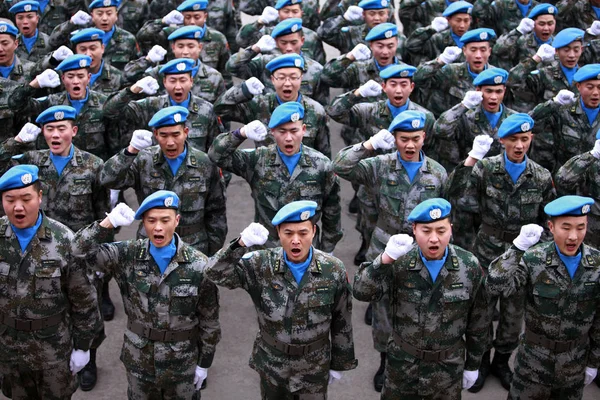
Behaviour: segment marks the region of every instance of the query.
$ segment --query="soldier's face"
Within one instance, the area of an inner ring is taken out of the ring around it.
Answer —
[[[202,44],[198,41],[194,39],[180,39],[171,44],[171,48],[176,59],[177,58],[189,58],[197,61],[200,57],[200,55],[202,48]]]
[[[398,44],[398,40],[396,36],[388,39],[378,40],[370,42],[370,47],[373,56],[378,63],[382,66],[393,64]]]
[[[189,129],[182,124],[172,126],[162,127],[154,130],[154,136],[162,151],[165,156],[170,159],[175,159],[185,150],[185,141],[187,140]]]
[[[91,15],[94,26],[106,32],[110,31],[113,27],[117,21],[118,17],[117,11],[116,7],[103,7],[99,8],[96,8],[91,11]]]
[[[363,13],[364,21],[368,28],[372,28],[377,25],[388,21],[389,13],[388,9],[374,9],[370,10],[364,10]]]
[[[62,76],[62,82],[66,90],[69,94],[72,99],[84,99],[86,95],[86,89],[89,83],[91,75],[87,69],[81,69],[77,70],[66,71]]]
[[[25,12],[21,13],[17,13],[15,19],[16,25],[20,32],[26,37],[30,37],[34,35],[38,25],[39,21],[39,17],[37,12]]]
[[[291,223],[283,223],[276,227],[279,235],[281,245],[285,252],[289,261],[296,263],[301,263],[307,259],[316,231],[316,226],[312,224],[312,222],[307,220],[307,221]]]
[[[452,227],[449,219],[447,218],[439,221],[428,223],[413,223],[413,234],[416,242],[425,258],[429,260],[438,260],[442,258],[448,245],[452,235]]]
[[[175,230],[179,223],[180,217],[174,209],[153,208],[147,211],[143,215],[143,224],[147,235],[152,244],[157,247],[163,247],[169,244],[174,236]]]
[[[275,40],[277,47],[281,52],[283,54],[294,54],[292,53],[300,54],[303,45],[305,40],[304,36],[297,32],[291,34],[277,37]]]
[[[411,79],[407,78],[392,78],[381,84],[384,92],[385,92],[391,104],[395,107],[400,107],[405,105],[408,100],[410,95],[414,89],[414,83]]]
[[[96,70],[101,64],[105,48],[101,41],[92,41],[88,42],[84,42],[77,44],[75,48],[76,54],[80,54],[87,55],[92,59],[91,65],[91,69]]]
[[[42,190],[36,191],[36,185],[31,185],[24,188],[10,190],[2,194],[2,202],[4,210],[11,224],[18,228],[27,228],[33,226],[37,220],[42,199]]]
[[[526,154],[530,147],[533,136],[531,132],[532,131],[523,133],[511,135],[507,137],[499,139],[500,143],[504,146],[507,158],[511,161],[517,163],[521,163],[524,159]]]
[[[299,68],[289,67],[291,68],[282,68],[275,70],[271,76],[271,80],[277,94],[284,102],[297,100],[301,84],[302,72]]]
[[[302,18],[303,13],[302,11],[301,4],[293,4],[295,5],[290,5],[282,8],[278,11],[279,17],[279,21],[282,21],[286,19],[293,18]]]
[[[271,129],[272,134],[280,151],[287,155],[293,155],[299,152],[303,137],[306,131],[306,127],[301,120],[294,122],[288,122]]]
[[[556,50],[560,63],[564,66],[568,68],[573,68],[577,65],[583,50],[583,47],[581,41],[575,41],[568,45],[560,48]]]
[[[163,84],[167,92],[172,99],[177,102],[180,103],[187,100],[193,84],[193,80],[190,73],[184,73],[182,74],[172,74],[166,75],[163,79]]]
[[[18,42],[14,36],[6,34],[0,34],[0,66],[8,66],[12,65],[14,57],[14,53],[18,45]]]
[[[537,37],[543,41],[548,41],[553,34],[555,30],[555,20],[554,16],[550,15],[541,15],[535,19],[534,26],[534,32]]]
[[[69,154],[73,138],[76,134],[78,129],[71,121],[58,121],[45,124],[42,129],[43,134],[51,152],[56,155],[65,157]]]
[[[420,152],[423,146],[425,136],[425,132],[421,130],[422,131],[410,132],[394,131],[396,146],[401,158],[405,161],[418,162],[420,157]]]
[[[468,31],[471,23],[471,15],[464,13],[459,13],[451,16],[447,18],[448,20],[448,24],[452,32],[459,36],[461,36]]]
[[[575,84],[578,89],[582,100],[585,106],[589,108],[597,108],[600,104],[600,79],[590,80]]]
[[[204,27],[207,19],[208,13],[205,11],[187,11],[182,13],[184,17],[184,26],[193,25],[197,26]]]
[[[488,42],[473,42],[467,44],[463,46],[463,52],[465,56],[466,61],[469,65],[472,72],[478,73],[482,71],[487,63],[489,58],[491,54],[491,48]]]
[[[482,87],[478,87],[476,91],[481,91],[483,96],[482,105],[485,111],[492,112],[498,112],[503,101],[506,89],[504,85],[487,85]]]
[[[573,256],[577,254],[579,248],[585,237],[587,230],[587,216],[583,215],[584,216],[564,216],[552,218],[548,223],[550,231],[553,234],[554,240],[561,253],[567,256]]]

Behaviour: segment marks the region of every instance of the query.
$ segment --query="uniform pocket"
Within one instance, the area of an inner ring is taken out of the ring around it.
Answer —
[[[468,314],[469,306],[469,302],[470,296],[468,290],[462,290],[458,291],[450,291],[443,294],[444,305],[443,316],[443,321],[446,322],[455,320],[462,317],[463,319]]]
[[[34,297],[40,299],[56,298],[62,294],[61,287],[61,275],[60,262],[57,260],[44,260],[42,265],[35,268],[35,292]]]
[[[419,323],[419,314],[420,304],[422,297],[422,292],[418,290],[409,290],[401,289],[396,292],[397,299],[395,307],[397,311],[393,314],[395,318],[399,319],[398,323],[401,325],[403,321],[410,321],[415,323]]]
[[[170,292],[170,313],[174,315],[189,315],[194,313],[198,297],[198,287],[192,285],[186,284],[184,285],[179,285],[171,287]]]
[[[334,301],[334,294],[330,291],[317,292],[311,294],[308,300],[308,324],[311,325],[321,324],[326,322],[331,319],[331,315],[332,313],[331,308]]]
[[[206,192],[207,190],[205,181],[198,177],[190,177],[186,182],[182,191],[183,194],[181,198],[181,210],[185,212],[200,212],[204,210],[205,206],[205,199],[207,195]]]
[[[546,284],[536,284],[533,289],[533,293],[534,303],[537,309],[540,314],[554,317],[560,315],[558,305],[560,298],[560,288],[554,285]]]

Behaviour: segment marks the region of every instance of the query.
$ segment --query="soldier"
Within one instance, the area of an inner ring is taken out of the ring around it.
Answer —
[[[24,0],[11,7],[9,11],[13,14],[17,26],[19,30],[18,41],[24,45],[17,47],[16,51],[17,55],[21,58],[35,63],[45,56],[45,54],[51,51],[49,44],[49,37],[46,33],[38,31],[38,26],[40,18],[39,13],[39,2],[32,0]]]
[[[118,19],[116,25],[126,31],[135,35],[149,18],[149,4],[147,0],[122,0],[117,7]],[[86,5],[89,5],[90,0],[85,0]]]
[[[376,220],[366,255],[367,261],[373,261],[382,250],[391,236],[400,233],[410,233],[410,225],[407,218],[412,209],[423,200],[443,196],[442,190],[447,177],[446,172],[442,166],[428,157],[421,151],[425,137],[426,114],[416,111],[404,111],[397,115],[390,124],[388,130],[383,129],[366,141],[341,150],[334,162],[334,171],[341,177],[357,184],[365,185],[368,193],[374,196]],[[383,387],[388,341],[392,332],[391,319],[390,298],[387,294],[372,302],[373,315],[372,328],[374,347],[380,354],[380,367],[374,377],[374,387],[379,393]],[[377,156],[376,150],[388,151],[394,148],[398,151]]]
[[[319,13],[319,6],[320,2],[317,0],[302,0],[302,15],[303,25],[314,31],[318,29],[320,24]],[[260,15],[268,5],[272,7],[277,3],[273,0],[261,0],[257,1],[245,0],[240,0],[239,6],[239,10],[249,15]]]
[[[550,218],[548,226],[555,240],[534,246],[540,238],[543,228],[535,225],[524,225],[511,247],[491,264],[487,282],[489,293],[496,295],[509,296],[521,292],[525,299],[525,334],[519,345],[515,359],[515,374],[510,388],[509,399],[530,398],[549,398],[582,399],[584,386],[594,381],[599,364],[600,318],[597,311],[600,307],[596,286],[600,276],[600,252],[583,243],[587,227],[587,214],[594,203],[593,199],[579,196],[563,196],[546,205],[544,211]]]
[[[478,26],[492,29],[500,36],[501,36],[518,27],[523,19],[528,16],[530,10],[538,5],[538,1],[532,0],[496,0],[492,2],[484,0],[476,0],[473,7],[472,16],[477,22]]]
[[[452,235],[452,226],[449,219],[451,206],[445,199],[433,198],[422,202],[413,209],[408,217],[417,246],[413,246],[413,238],[406,234],[395,235],[390,238],[383,252],[373,262],[363,263],[355,275],[353,292],[356,299],[362,301],[377,301],[388,294],[393,311],[393,331],[387,347],[389,355],[381,399],[385,400],[405,398],[430,398],[461,399],[461,388],[469,388],[477,378],[482,355],[485,351],[488,327],[490,320],[487,309],[487,297],[482,270],[475,256],[463,249],[449,243]]]
[[[223,133],[216,138],[208,153],[212,161],[220,167],[245,179],[249,184],[255,204],[254,220],[269,228],[270,247],[277,246],[277,230],[270,222],[281,206],[301,198],[315,201],[318,205],[317,213],[314,219],[315,224],[321,221],[321,227],[317,227],[314,243],[316,247],[325,252],[331,253],[342,237],[341,224],[341,211],[339,193],[339,180],[332,170],[331,161],[324,155],[301,143],[306,131],[306,127],[303,122],[305,111],[301,103],[289,101],[278,106],[273,112],[268,125],[276,142],[266,147],[261,147],[251,150],[241,150],[237,149],[246,138],[256,141],[264,141],[268,134],[267,129],[260,121],[254,121],[230,133]]]
[[[560,0],[557,4],[557,8],[559,9],[558,22],[558,26],[559,30],[569,27],[574,27],[584,30],[590,27],[594,21],[600,18],[597,10],[600,8],[600,3],[596,0],[581,0],[577,1],[569,0]]]
[[[250,46],[258,41],[264,35],[269,35],[273,29],[270,25],[277,21],[282,21],[289,18],[302,18],[303,14],[302,4],[302,0],[278,0],[274,7],[268,6],[264,9],[260,17],[254,22],[244,25],[237,34],[236,39],[237,44],[243,48]],[[303,25],[302,31],[304,35],[304,41],[301,53],[323,65],[326,61],[325,53],[320,36],[314,31]]]
[[[217,118],[210,103],[192,94],[191,90],[193,83],[192,75],[197,63],[191,59],[184,58],[172,60],[164,65],[158,72],[164,76],[162,82],[167,93],[159,96],[154,96],[159,86],[157,81],[151,76],[144,77],[128,88],[123,89],[111,97],[105,105],[106,113],[114,120],[120,120],[121,144],[126,144],[131,137],[131,132],[146,127],[151,119],[160,109],[171,106],[181,106],[189,110],[189,143],[201,151],[206,152],[214,139],[220,131]]]
[[[441,0],[399,0],[399,19],[403,26],[403,31],[407,34],[412,34],[416,29],[427,26],[434,18],[442,16],[445,7],[451,3],[451,1]]]
[[[84,6],[84,3],[80,1],[60,0],[50,0],[39,2],[39,9],[38,13],[40,17],[38,25],[38,29],[42,32],[49,35],[56,26],[66,21],[74,14]],[[22,1],[28,1],[26,0],[9,0],[4,2],[6,3],[15,5]]]
[[[561,90],[553,99],[538,105],[531,113],[532,118],[543,126],[543,131],[552,133],[540,135],[532,149],[531,157],[543,166],[551,171],[555,171],[572,157],[590,150],[594,147],[596,133],[600,130],[600,64],[589,64],[578,69],[572,78],[580,94],[578,96],[567,90]]]
[[[4,386],[12,392],[12,399],[19,400],[49,398],[70,399],[78,384],[73,376],[90,361],[90,345],[94,336],[94,329],[99,322],[99,316],[96,292],[88,278],[84,265],[74,258],[73,244],[73,232],[64,225],[47,216],[40,208],[42,201],[42,187],[38,177],[38,168],[33,165],[20,165],[12,168],[0,178],[0,188],[5,215],[0,221],[1,240],[0,251],[4,260],[0,274],[0,374],[5,377]]]
[[[217,253],[205,271],[205,275],[214,282],[230,289],[242,288],[249,293],[258,313],[259,328],[249,366],[260,374],[261,400],[299,399],[325,400],[327,396],[327,386],[342,378],[342,372],[356,368],[351,318],[352,306],[352,297],[346,269],[340,260],[312,246],[313,240],[318,234],[317,221],[317,203],[312,201],[294,201],[282,207],[270,222],[275,227],[281,243],[280,247],[248,252],[246,248],[265,244],[270,236],[269,230],[257,223],[253,223],[243,230],[240,236]]]
[[[203,270],[209,260],[204,254],[184,241],[176,232],[181,217],[177,211],[184,201],[173,191],[160,190],[145,198],[136,213],[123,203],[118,204],[101,222],[96,222],[78,232],[75,238],[78,247],[77,255],[94,269],[113,273],[121,291],[128,320],[124,338],[121,360],[126,368],[128,385],[128,397],[134,399],[173,399],[192,400],[200,397],[198,392],[205,381],[221,336],[219,321],[219,299],[217,287],[204,277]],[[142,221],[149,238],[111,243],[105,243],[117,227],[130,225],[134,219]]]

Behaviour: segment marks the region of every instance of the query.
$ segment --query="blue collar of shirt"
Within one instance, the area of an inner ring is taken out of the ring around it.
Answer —
[[[450,33],[455,45],[462,49],[462,48],[464,45],[460,40],[461,38],[462,37],[456,34],[451,30],[450,29]]]
[[[526,17],[532,4],[532,0],[530,0],[528,4],[525,5],[521,3],[517,0],[515,0],[515,2],[521,13],[523,17]]]
[[[409,177],[411,183],[412,183],[417,173],[423,165],[425,156],[421,150],[420,154],[419,161],[415,162],[411,161],[406,161],[402,159],[399,150],[397,154],[398,159],[406,171]]]
[[[581,250],[574,256],[569,256],[563,255],[560,251],[558,247],[555,242],[555,247],[558,254],[560,258],[564,263],[571,278],[571,280],[574,276],[581,260],[582,256]]]
[[[572,68],[568,68],[562,65],[562,63],[560,63],[561,70],[562,70],[570,86],[571,84],[572,86],[573,78],[579,67],[577,66],[576,66]]]
[[[504,151],[505,169],[507,173],[508,173],[512,180],[515,184],[521,175],[525,170],[527,166],[528,159],[526,155],[524,159],[521,163],[515,163],[509,160],[505,152]]]
[[[534,31],[533,33],[534,39],[535,39],[539,47],[540,46],[543,44],[550,44],[551,46],[553,39],[552,35],[547,41],[544,41],[537,37],[537,36]]]
[[[56,155],[51,152],[50,153],[50,157],[57,171],[59,176],[63,173],[62,172],[69,161],[73,158],[74,152],[74,148],[73,144],[71,144],[70,151],[68,156],[60,156]]]
[[[303,150],[303,146],[302,143],[299,150],[296,154],[289,156],[285,154],[277,147],[277,150],[282,160],[286,166],[290,175],[291,176],[300,159]]]
[[[595,17],[600,19],[600,7],[591,6],[594,11],[596,15],[597,16]]]
[[[170,168],[173,175],[174,176],[176,175],[180,167],[184,161],[187,155],[187,145],[186,145],[183,152],[178,156],[174,159],[172,159],[165,157],[166,160]]]
[[[96,80],[99,78],[103,71],[104,64],[104,60],[103,59],[97,73],[92,73],[91,76],[89,84],[90,87],[95,84]]]
[[[76,109],[77,115],[79,115],[80,111],[83,106],[88,100],[89,95],[89,91],[87,87],[86,88],[86,94],[84,99],[79,100],[75,100],[71,99],[69,94],[67,92],[68,99],[71,104],[72,107]]]
[[[170,262],[175,255],[177,250],[175,243],[175,235],[169,244],[165,246],[161,247],[155,247],[150,241],[149,251],[158,266],[160,270],[161,274],[164,274]]]
[[[191,74],[192,78],[195,78],[201,66],[201,61],[199,60],[197,60],[196,64],[192,69]]]
[[[289,261],[287,255],[284,250],[284,260],[286,264],[292,273],[298,285],[301,281],[312,260],[313,254],[313,249],[311,245],[308,257],[304,262],[296,264]]]
[[[589,108],[584,105],[583,100],[580,96],[580,102],[581,106],[585,113],[591,126],[593,123],[596,119],[600,110],[600,107],[593,108]]]
[[[283,104],[286,102],[282,100],[281,99],[276,93],[276,99],[279,105]],[[302,97],[301,93],[298,93],[297,99],[293,101],[297,102],[301,102],[302,101]]]
[[[2,66],[0,66],[0,75],[5,78],[8,78],[14,67],[16,62],[16,56],[14,56],[13,59],[13,61],[11,65],[6,67]]]
[[[470,66],[467,61],[467,63],[466,64],[468,72],[472,78],[474,80],[479,74],[480,73],[475,73],[471,71]],[[484,70],[487,70],[488,66],[487,63],[484,67]]]
[[[24,253],[27,247],[33,238],[40,226],[42,222],[42,215],[40,211],[38,218],[36,222],[32,227],[24,228],[18,228],[11,224],[11,226],[17,238],[21,248],[21,252]]]
[[[420,256],[424,264],[429,272],[434,284],[447,258],[448,252],[448,248],[447,246],[444,255],[441,260],[427,260],[419,249]]]
[[[396,107],[392,105],[389,99],[386,102],[388,108],[392,114],[392,119],[402,112],[407,110],[410,103],[410,99],[409,101],[408,99],[404,106]]]
[[[169,97],[170,102],[171,106],[179,106],[183,107],[187,109],[188,108],[191,97],[191,91],[188,95],[187,99],[179,103]]]
[[[51,0],[40,0],[39,3],[40,10],[40,14],[44,14],[46,10],[46,7],[49,5],[50,1]]]
[[[373,59],[374,62],[377,68],[380,72],[393,65],[397,64],[398,62],[396,57],[394,57],[394,61],[391,63],[385,66],[380,66],[376,59]]]
[[[450,6],[452,3],[452,1],[446,0],[445,1],[446,7]]]
[[[492,128],[495,128],[502,114],[503,110],[503,106],[501,103],[499,111],[494,113],[493,112],[489,112],[482,108],[484,114],[488,120],[489,123]]]
[[[35,34],[28,38],[23,35],[22,34],[20,38],[25,45],[26,48],[28,53],[30,53],[32,48],[36,41],[38,37],[38,29],[36,29]]]
[[[107,32],[105,32],[102,41],[106,50],[108,47],[108,45],[114,34],[116,30],[116,26],[113,26],[111,30]]]

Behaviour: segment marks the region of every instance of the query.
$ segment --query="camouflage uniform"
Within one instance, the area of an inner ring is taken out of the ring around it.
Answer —
[[[31,49],[31,52],[28,51],[25,45],[22,40],[22,36],[20,33],[17,38],[19,45],[16,50],[15,53],[19,58],[35,63],[41,59],[48,53],[52,51],[52,49],[49,44],[49,36],[38,29],[38,36]]]
[[[34,63],[27,60],[21,60],[15,52],[14,68],[8,76],[8,78],[4,78],[0,75],[0,80],[9,80],[20,84],[29,83],[34,77],[33,75],[36,67]]]
[[[220,167],[241,177],[249,183],[255,205],[254,221],[260,223],[269,230],[269,238],[273,248],[277,243],[278,234],[271,221],[279,209],[284,205],[297,200],[311,200],[317,202],[318,206],[314,219],[321,222],[322,227],[321,232],[316,235],[314,243],[316,247],[326,252],[332,252],[342,236],[341,225],[341,210],[339,194],[340,189],[339,180],[333,172],[331,162],[327,157],[307,146],[302,146],[302,154],[291,176],[278,153],[275,144],[251,150],[237,150],[244,140],[230,133],[223,133],[216,138],[208,154],[212,161]]]
[[[14,137],[16,132],[19,132],[20,128],[27,122],[27,118],[23,115],[19,113],[15,113],[8,107],[8,101],[14,89],[18,86],[17,82],[0,77],[0,140],[5,140],[9,138]]]
[[[352,297],[346,269],[341,261],[314,248],[312,260],[300,283],[296,281],[284,260],[282,247],[243,254],[248,250],[234,243],[216,253],[204,274],[216,283],[230,289],[241,288],[248,292],[257,311],[259,330],[254,343],[250,366],[260,374],[262,399],[307,399],[326,400],[329,370],[343,371],[356,368],[351,318],[352,306]],[[323,346],[305,354],[293,355],[279,350],[266,342],[265,336],[282,343],[290,344],[295,350],[320,340],[326,341]]]
[[[446,47],[458,46],[451,35],[451,30],[448,29],[438,33],[430,26],[419,28],[410,35],[406,42],[406,52],[411,64],[417,66],[428,61],[434,60],[443,52]],[[464,54],[463,53],[454,61],[458,63],[465,61]]]
[[[592,8],[590,0],[561,0],[556,4],[558,11],[556,32],[558,32],[565,28],[572,27],[585,30],[590,27],[594,21],[598,19],[595,12]]]
[[[600,317],[597,312],[600,307],[597,283],[600,279],[600,252],[584,244],[580,248],[583,257],[572,279],[557,253],[555,243],[551,241],[537,245],[524,252],[512,247],[491,264],[486,286],[491,294],[507,296],[521,291],[525,297],[525,338],[519,345],[515,359],[514,373],[509,398],[542,398],[581,399],[583,395],[585,366],[600,366]],[[531,333],[556,346],[557,350],[552,350],[542,345],[533,344],[528,338]]]
[[[509,71],[522,60],[529,59],[535,55],[539,47],[533,32],[523,35],[515,29],[514,29],[504,35],[499,37],[493,47],[492,54],[493,62],[501,68]]]
[[[73,233],[64,225],[42,214],[42,223],[23,255],[7,216],[0,219],[0,253],[2,257],[0,264],[0,312],[5,320],[0,326],[0,375],[6,376],[12,387],[12,395],[15,400],[40,398],[67,399],[74,393],[77,383],[68,367],[72,349],[88,350],[94,336],[94,328],[100,319],[96,294],[87,276],[84,266],[73,258]],[[33,326],[26,321],[37,321],[40,326]],[[48,327],[41,327],[42,320],[47,320]],[[10,324],[6,318],[15,319]],[[50,322],[57,317],[58,321]]]
[[[358,0],[326,0],[323,2],[319,2],[321,5],[318,15],[319,20],[325,23],[328,19],[334,18],[338,16],[342,16],[349,7],[353,5],[357,6],[360,1]],[[388,7],[388,12],[389,16],[388,21],[389,22],[395,23],[395,19],[396,11],[394,8],[394,2],[389,2]],[[362,21],[356,21],[355,24],[362,24]],[[315,27],[310,29],[315,29],[319,27],[318,22]]]
[[[135,35],[141,28],[148,19],[149,15],[149,4],[147,0],[124,0],[117,6],[118,14],[117,26]]]
[[[441,16],[446,6],[445,0],[399,0],[399,18],[403,26],[403,32],[408,35],[412,34],[417,29],[429,25],[435,17]]]
[[[303,15],[302,19],[303,21],[303,27],[307,27],[310,29],[315,30],[320,26],[319,13],[319,0],[302,0],[301,4]],[[239,6],[239,10],[249,15],[261,15],[265,7],[269,6],[273,7],[276,3],[276,1],[270,0],[240,0]]]
[[[55,27],[64,22],[69,20],[71,16],[79,10],[83,10],[87,12],[87,9],[82,1],[60,0],[50,0],[45,10],[38,12],[40,19],[38,25],[38,30],[48,35],[50,35]],[[9,5],[9,7],[20,2],[18,1],[6,1]]]
[[[503,35],[516,28],[524,17],[528,15],[522,15],[521,11],[516,3],[517,0],[497,0],[490,2],[486,0],[475,0],[473,8],[472,15],[479,28],[488,28],[493,29],[498,37]],[[538,1],[532,0],[529,11],[538,5]]]
[[[393,334],[389,341],[387,350],[388,354],[382,399],[429,398],[460,399],[463,369],[477,370],[487,346],[487,332],[490,321],[488,313],[487,297],[482,270],[476,258],[469,252],[450,244],[446,261],[434,283],[420,257],[418,247],[414,246],[406,255],[402,256],[392,264],[382,264],[380,255],[372,262],[363,263],[355,275],[353,291],[355,298],[361,301],[376,301],[388,294],[393,312]],[[429,361],[415,356],[404,348],[412,349],[416,355],[418,349],[434,353],[448,349],[445,360]],[[464,334],[467,342],[462,342]]]

